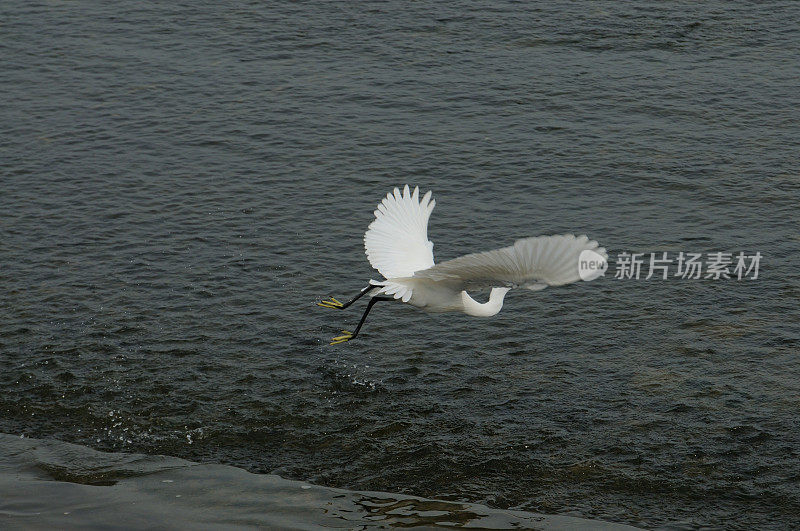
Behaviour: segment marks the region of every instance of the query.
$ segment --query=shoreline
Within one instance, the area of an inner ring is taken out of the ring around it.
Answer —
[[[174,457],[137,454],[100,452],[87,447],[54,440],[32,439],[0,433],[0,526],[6,529],[138,528],[142,527],[216,529],[244,526],[294,529],[374,527],[454,527],[502,529],[514,527],[552,530],[586,528],[620,531],[638,529],[627,525],[567,516],[537,514],[523,511],[493,509],[479,504],[445,501],[384,492],[353,491],[314,485],[269,474],[254,474],[232,466],[195,463]]]

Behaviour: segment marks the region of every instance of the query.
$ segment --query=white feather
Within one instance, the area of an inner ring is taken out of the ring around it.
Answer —
[[[419,188],[415,187],[412,194],[406,184],[402,193],[396,188],[384,198],[375,211],[375,219],[370,225],[364,237],[365,251],[371,265],[375,268],[387,279],[412,276],[414,272],[431,267],[434,263],[432,248],[434,244],[427,239],[428,220],[435,204],[429,191],[419,201]],[[393,292],[397,299],[405,295],[397,296],[398,292]]]
[[[387,280],[371,280],[371,284],[382,287],[371,295],[383,294],[424,307],[430,311],[463,308],[460,292],[469,289],[482,289],[492,287],[524,287],[533,291],[579,281],[579,257],[584,250],[592,250],[607,260],[607,252],[587,236],[561,235],[532,237],[519,240],[512,246],[480,253],[470,254],[434,265],[433,244],[427,238],[428,221],[435,204],[429,191],[420,200],[418,187],[411,192],[407,184],[401,193],[397,187],[384,198],[375,211],[375,219],[370,225],[364,237],[366,254],[370,262]]]
[[[547,286],[556,286],[579,281],[579,256],[583,250],[592,250],[607,260],[607,254],[604,248],[599,248],[598,243],[585,236],[576,237],[570,234],[564,235],[531,237],[519,240],[512,246],[485,252],[465,255],[458,258],[440,263],[425,270],[416,272],[413,278],[423,278],[440,282],[447,281],[459,284],[464,289],[478,289],[496,286],[506,286],[523,287],[534,290],[542,289]]]

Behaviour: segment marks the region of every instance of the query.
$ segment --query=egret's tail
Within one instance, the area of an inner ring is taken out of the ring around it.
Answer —
[[[370,280],[370,284],[382,287],[374,294],[384,294],[392,297],[395,299],[400,299],[404,302],[407,302],[411,299],[413,287],[413,279],[409,278],[394,278],[388,280],[378,281],[374,280]]]

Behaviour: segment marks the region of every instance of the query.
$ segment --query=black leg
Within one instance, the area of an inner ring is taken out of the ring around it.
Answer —
[[[395,300],[391,297],[383,296],[372,297],[355,330],[351,333],[346,331],[342,331],[344,335],[340,336],[334,337],[331,343],[332,345],[352,340],[358,335],[370,311],[375,304],[380,301],[388,301]]]
[[[328,308],[339,309],[344,309],[348,307],[358,300],[366,294],[373,289],[381,287],[370,284],[363,288],[359,294],[349,301],[345,303],[340,302],[331,296],[329,300],[325,300],[317,303],[317,305]]]
[[[358,334],[364,323],[371,309],[377,302],[382,301],[388,301],[395,300],[391,297],[381,296],[375,296],[377,297],[372,297],[363,315],[357,326],[352,334],[351,339],[355,338]]]

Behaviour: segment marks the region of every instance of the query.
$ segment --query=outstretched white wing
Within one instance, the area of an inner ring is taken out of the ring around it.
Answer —
[[[415,187],[412,194],[406,184],[402,194],[398,188],[388,194],[377,207],[375,214],[376,219],[371,223],[364,237],[365,249],[370,264],[387,279],[411,276],[417,271],[429,268],[434,265],[433,250],[433,243],[428,240],[427,231],[428,219],[435,205],[435,200],[431,200],[431,191],[427,192],[420,201],[419,196],[419,188]]]
[[[599,247],[598,243],[585,236],[577,237],[570,235],[543,236],[520,239],[512,246],[485,252],[465,255],[455,259],[439,263],[425,270],[416,272],[414,278],[424,278],[436,281],[449,281],[458,283],[465,289],[478,289],[501,286],[523,287],[534,290],[571,283],[580,280],[579,260],[583,251],[590,250],[607,260],[606,250]]]

